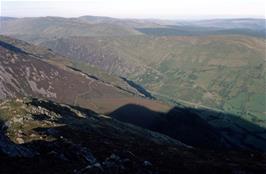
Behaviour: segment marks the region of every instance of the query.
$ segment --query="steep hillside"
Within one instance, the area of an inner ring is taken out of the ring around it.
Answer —
[[[47,98],[52,100],[70,104],[83,106],[103,113],[106,112],[110,112],[125,104],[134,103],[139,103],[150,106],[154,106],[159,109],[167,110],[169,106],[161,104],[157,102],[141,98],[142,94],[135,89],[131,87],[124,82],[123,86],[118,86],[118,83],[112,83],[106,82],[100,78],[80,71],[70,67],[65,66],[65,59],[61,56],[59,56],[48,50],[38,47],[32,46],[23,42],[1,36],[0,45],[1,58],[0,61],[0,98],[2,99],[20,96],[33,96]],[[112,104],[107,104],[105,100],[112,101]],[[120,81],[122,83],[121,78]]]
[[[265,82],[265,39],[245,36],[225,36],[187,37],[155,37],[139,36],[117,37],[73,37],[48,41],[41,44],[75,60],[94,65],[111,73],[123,76],[141,85],[158,98],[167,101],[174,101],[195,107],[215,108],[239,115],[260,125],[265,126],[265,107],[266,103]]]
[[[30,44],[26,42],[1,35],[0,36],[1,41],[14,46],[22,50],[29,55],[45,61],[51,64],[56,65],[64,69],[68,69],[84,75],[111,85],[121,89],[133,94],[141,95],[143,96],[144,94],[138,92],[138,90],[134,87],[132,87],[123,79],[114,75],[111,75],[93,65],[87,64],[64,57],[54,53],[51,49],[49,49],[42,47]]]
[[[266,169],[265,162],[266,158],[264,154],[253,152],[224,152],[203,150],[192,148],[168,137],[157,133],[126,124],[85,109],[38,99],[22,98],[21,99],[9,100],[0,103],[0,126],[1,130],[0,135],[0,173],[77,173],[81,174],[90,173],[101,173],[105,174],[112,173],[116,174],[141,173],[145,174],[154,173],[195,173],[204,173],[208,172],[215,173],[263,173]]]

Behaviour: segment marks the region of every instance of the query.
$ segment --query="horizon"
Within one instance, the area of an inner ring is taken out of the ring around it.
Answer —
[[[4,16],[0,15],[0,18],[13,18],[17,19],[28,18],[60,18],[69,19],[73,18],[90,17],[94,17],[107,18],[125,20],[156,20],[175,21],[179,21],[177,20],[184,21],[189,20],[193,21],[204,20],[225,20],[238,19],[242,20],[247,19],[252,19],[256,20],[257,19],[261,19],[266,20],[266,18],[263,17],[265,16],[213,16],[195,17],[181,17],[163,18],[148,18],[142,17],[138,18],[132,17],[133,18],[127,17],[120,17],[106,16],[94,15],[89,14],[87,15],[77,16],[73,17],[57,16],[36,16],[22,17],[8,16]]]
[[[122,19],[151,19],[174,20],[189,20],[212,19],[221,19],[244,18],[261,18],[266,19],[264,8],[265,2],[261,0],[235,0],[221,3],[221,1],[202,0],[199,2],[193,2],[193,0],[188,0],[185,2],[180,2],[172,0],[166,0],[162,1],[160,0],[155,1],[147,0],[140,1],[140,0],[124,2],[121,0],[111,0],[113,1],[101,0],[98,1],[92,0],[87,1],[83,0],[76,1],[70,0],[62,0],[54,1],[48,0],[44,1],[38,0],[33,1],[13,0],[0,1],[0,17],[13,17],[17,18],[32,17],[51,17],[74,18],[84,16],[108,17]]]

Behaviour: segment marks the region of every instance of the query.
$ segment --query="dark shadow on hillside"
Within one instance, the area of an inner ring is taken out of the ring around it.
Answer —
[[[248,150],[266,151],[266,129],[252,123],[243,119],[238,116],[230,114],[227,114],[210,110],[179,107],[172,108],[168,113],[162,113],[156,112],[139,105],[129,104],[119,108],[111,113],[110,116],[120,121],[132,124],[164,134],[183,142],[183,143],[197,147],[209,149],[227,149]]]
[[[5,42],[1,41],[0,42],[0,46],[7,49],[12,51],[16,53],[22,53],[26,54],[26,52],[17,47],[14,46]]]
[[[130,86],[135,89],[140,93],[144,95],[146,97],[152,99],[157,99],[153,96],[152,95],[152,94],[145,89],[145,88],[138,84],[133,81],[127,79],[127,78],[120,76],[120,78],[124,81]]]

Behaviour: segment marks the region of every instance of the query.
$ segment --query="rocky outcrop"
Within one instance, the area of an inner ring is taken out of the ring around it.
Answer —
[[[158,173],[172,173],[178,171],[181,173],[190,173],[211,171],[211,173],[228,173],[237,172],[260,173],[265,172],[266,168],[265,164],[266,158],[264,154],[253,152],[224,152],[203,150],[190,147],[182,143],[167,136],[125,123],[120,122],[116,120],[83,108],[57,103],[50,101],[33,98],[23,98],[14,100],[6,100],[0,104],[0,118],[1,122],[0,145],[0,173],[54,173],[99,174],[97,173],[107,174],[111,173],[118,174],[126,174],[141,173],[145,174]]]

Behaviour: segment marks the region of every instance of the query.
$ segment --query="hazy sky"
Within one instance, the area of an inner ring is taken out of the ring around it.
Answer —
[[[71,0],[61,0],[57,1],[51,0],[42,1],[34,0],[29,1],[17,0],[0,0],[1,12],[1,16],[25,17],[40,16],[54,16],[73,17],[85,15],[92,15],[107,16],[127,18],[171,18],[169,19],[178,18],[193,18],[238,17],[265,17],[266,0],[77,0],[79,1]]]

